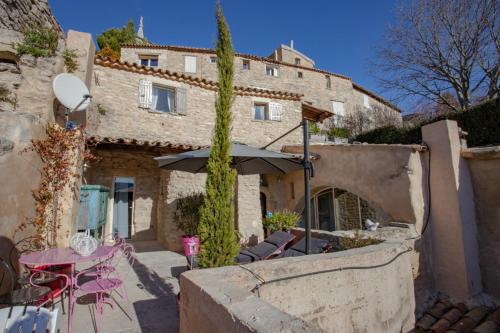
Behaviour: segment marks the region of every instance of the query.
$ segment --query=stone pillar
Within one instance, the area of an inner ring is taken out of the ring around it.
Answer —
[[[259,175],[245,175],[247,176],[238,175],[236,185],[237,190],[236,195],[236,218],[238,231],[242,238],[241,241],[246,243],[253,244],[263,240],[263,232],[261,212],[260,201],[260,180]]]
[[[90,91],[92,86],[93,67],[95,52],[95,46],[91,34],[72,30],[69,30],[67,34],[66,45],[66,50],[74,50],[76,53],[76,60],[78,67],[73,74],[82,80]],[[92,117],[97,113],[90,108],[82,112],[75,112],[70,115],[70,120],[74,121],[79,125],[83,125],[88,128],[96,125],[96,121],[92,122]]]
[[[437,290],[442,292],[457,300],[464,301],[481,292],[482,289],[477,246],[473,190],[468,168],[461,156],[461,145],[457,123],[453,121],[445,120],[426,125],[422,129],[423,140],[429,145],[431,162],[430,168],[431,212],[430,224],[432,243],[432,255],[434,275]]]

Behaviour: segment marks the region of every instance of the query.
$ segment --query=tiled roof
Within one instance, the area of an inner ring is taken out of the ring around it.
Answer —
[[[320,73],[348,80],[352,82],[353,88],[362,92],[368,95],[381,103],[393,108],[399,112],[401,112],[401,110],[391,103],[363,87],[353,82],[351,78],[342,74],[334,73],[319,69],[277,61],[271,58],[239,53],[235,53],[236,56],[247,59],[268,63],[272,63]],[[208,48],[206,48],[165,45],[147,44],[124,44],[121,48],[134,48],[157,49],[164,49],[181,52],[188,52],[210,54],[215,54],[215,50]]]
[[[94,61],[95,64],[100,66],[137,73],[140,74],[151,75],[163,78],[177,81],[200,87],[206,89],[216,91],[218,88],[218,83],[210,80],[198,78],[161,69],[144,66],[133,63],[119,61],[106,57],[101,57],[97,56]],[[243,96],[254,96],[288,100],[299,101],[303,95],[296,93],[282,91],[270,90],[258,88],[235,86],[234,88],[235,94]]]
[[[415,333],[422,333],[426,332],[439,333],[489,333],[500,332],[500,308],[489,308],[482,306],[471,308],[467,308],[464,303],[454,304],[447,300],[440,300],[418,320],[416,324]]]
[[[178,150],[187,150],[185,151],[196,150],[206,148],[206,146],[183,144],[174,143],[166,141],[152,141],[135,139],[125,138],[102,137],[98,136],[91,136],[87,138],[87,143],[91,145],[104,144],[115,144],[137,146],[147,146],[155,148],[166,148]]]

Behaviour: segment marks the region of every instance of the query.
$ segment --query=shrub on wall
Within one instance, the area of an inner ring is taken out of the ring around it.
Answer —
[[[422,141],[421,132],[421,127],[427,124],[446,119],[457,121],[459,127],[468,133],[467,140],[468,146],[500,145],[500,101],[497,97],[497,99],[486,101],[473,107],[467,111],[463,112],[451,112],[433,119],[411,128],[401,128],[390,126],[379,128],[356,136],[354,140],[356,141],[379,144],[417,144]]]
[[[58,35],[56,31],[50,28],[36,26],[36,27],[25,29],[23,32],[23,41],[15,46],[16,51],[19,56],[26,54],[30,54],[36,57],[49,57],[54,55],[57,48],[58,42]]]

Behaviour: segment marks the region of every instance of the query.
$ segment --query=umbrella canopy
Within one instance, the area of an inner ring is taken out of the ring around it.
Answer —
[[[264,149],[251,147],[240,143],[232,143],[230,153],[232,160],[232,167],[237,170],[238,174],[244,175],[255,174],[282,173],[288,173],[292,171],[303,169],[303,161],[289,154],[275,152]],[[195,173],[202,173],[206,172],[206,167],[210,152],[210,148],[198,150],[155,158],[159,164],[160,168]]]

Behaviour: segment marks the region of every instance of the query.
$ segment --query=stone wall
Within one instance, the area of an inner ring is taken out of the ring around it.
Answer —
[[[279,77],[266,76],[266,61],[246,58],[242,55],[237,55],[234,62],[235,74],[235,85],[256,87],[274,90],[287,91],[304,94],[303,101],[312,102],[314,106],[327,110],[332,110],[331,100],[344,102],[345,110],[347,114],[359,108],[363,109],[363,92],[355,88],[351,80],[341,76],[329,75],[321,72],[284,64],[279,65]],[[216,55],[205,50],[198,52],[186,50],[174,50],[162,48],[136,48],[124,47],[121,51],[121,60],[133,63],[139,63],[139,55],[155,54],[159,56],[159,68],[167,69],[179,73],[184,73],[184,56],[188,55],[197,57],[197,73],[186,73],[191,76],[217,81],[217,73],[216,64],[210,62],[210,58]],[[397,118],[401,120],[401,114],[379,100],[369,96],[370,105],[381,108],[392,114]],[[250,60],[250,70],[243,69],[243,60]],[[331,88],[326,87],[326,74],[331,78]],[[303,75],[302,79],[298,78],[299,70]],[[368,114],[370,109],[364,109]]]
[[[472,182],[474,190],[474,199],[476,207],[476,216],[478,236],[479,260],[484,291],[500,299],[500,217],[500,147],[486,147],[484,148],[473,148],[462,151],[462,156],[465,157],[471,173]]]
[[[181,332],[319,332],[408,332],[413,328],[415,307],[413,283],[409,257],[406,245],[397,241],[387,241],[382,244],[340,252],[258,262],[246,265],[244,270],[238,266],[185,272],[181,277],[181,297],[180,320]],[[349,267],[377,267],[359,270],[339,269]],[[267,281],[257,289],[253,289],[263,281]],[[281,281],[272,283],[277,279]]]
[[[161,205],[160,190],[160,172],[155,161],[153,159],[153,155],[141,151],[105,150],[94,150],[100,162],[92,164],[85,175],[85,181],[89,184],[107,186],[110,190],[110,195],[108,205],[108,224],[106,229],[108,234],[112,232],[111,227],[113,219],[114,187],[115,177],[134,177],[134,202],[132,214],[132,239],[137,240],[149,240],[156,239],[159,218],[158,211]]]
[[[0,28],[17,31],[22,31],[26,26],[38,25],[50,27],[59,31],[62,31],[59,24],[52,14],[47,0],[7,0],[0,2]]]
[[[94,102],[101,105],[106,111],[104,115],[97,115],[97,128],[92,134],[106,137],[123,138],[130,138],[155,141],[168,141],[176,143],[200,145],[210,145],[215,118],[215,111],[214,106],[216,92],[179,82],[156,77],[151,75],[143,75],[96,65],[93,92]],[[265,144],[301,122],[301,106],[299,101],[281,100],[272,100],[267,98],[247,96],[236,96],[232,109],[233,113],[232,140],[259,147]],[[178,115],[152,111],[138,107],[139,79],[149,79],[154,83],[175,88],[182,87],[187,88],[187,115]],[[276,101],[283,105],[284,114],[282,122],[270,121],[255,121],[252,117],[252,108],[255,101],[269,102]],[[282,144],[301,142],[301,131],[297,130],[283,140],[271,147],[280,150]]]

